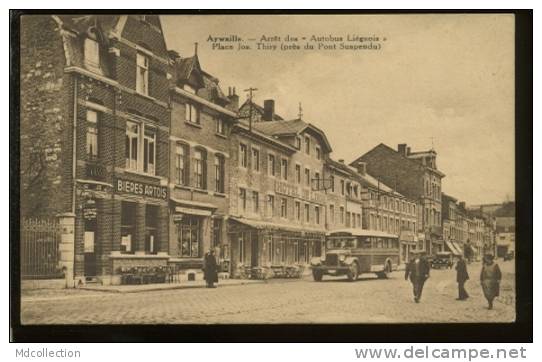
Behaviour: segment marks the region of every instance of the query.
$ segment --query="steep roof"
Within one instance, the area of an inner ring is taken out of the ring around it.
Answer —
[[[80,33],[86,32],[90,27],[98,27],[106,34],[114,28],[120,19],[120,15],[56,15],[62,22],[65,29]]]
[[[240,110],[244,108],[244,107],[248,107],[252,103],[253,111],[255,111],[259,113],[259,114],[263,116],[264,114],[264,108],[255,103],[250,101],[248,98],[242,105],[241,104]],[[280,115],[276,114],[273,115],[273,120],[276,121],[285,120]]]

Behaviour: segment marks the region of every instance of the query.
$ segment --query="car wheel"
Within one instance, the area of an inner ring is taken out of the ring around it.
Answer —
[[[359,272],[358,271],[358,266],[357,262],[354,262],[350,267],[349,272],[348,270],[347,276],[349,281],[353,281],[357,279],[358,277]]]
[[[322,281],[323,275],[323,273],[322,272],[317,270],[313,270],[313,273],[312,271],[314,281],[318,282]]]
[[[387,263],[384,269],[385,270],[376,274],[379,279],[386,279],[388,278],[390,273],[391,273],[391,265],[388,263]]]

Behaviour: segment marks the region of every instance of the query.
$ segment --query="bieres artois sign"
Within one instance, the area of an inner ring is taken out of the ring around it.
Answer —
[[[158,186],[120,179],[117,180],[116,188],[117,192],[128,193],[130,194],[155,198],[166,200],[167,198],[167,187]]]

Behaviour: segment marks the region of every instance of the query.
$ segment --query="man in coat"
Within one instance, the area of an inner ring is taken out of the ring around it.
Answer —
[[[455,267],[457,274],[456,278],[458,285],[458,298],[455,300],[466,300],[469,296],[465,288],[465,284],[469,277],[465,260],[461,255],[458,260]]]
[[[414,300],[417,304],[420,301],[425,281],[429,278],[430,266],[423,252],[418,252],[414,256],[408,264],[405,269],[405,280],[409,280],[409,276],[413,287]]]
[[[217,288],[213,283],[218,283],[218,268],[215,256],[215,252],[212,248],[204,255],[204,278],[206,282],[206,288]]]
[[[499,296],[500,283],[502,276],[499,266],[494,261],[494,256],[491,254],[486,254],[484,257],[480,278],[481,283],[484,295],[488,302],[488,309],[493,309],[493,302],[495,297]]]

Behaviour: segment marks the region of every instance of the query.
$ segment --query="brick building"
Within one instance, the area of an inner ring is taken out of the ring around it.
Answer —
[[[248,110],[250,103],[245,103],[240,110],[240,115],[253,113],[252,123],[243,118],[234,127],[230,138],[231,146],[230,190],[230,221],[228,226],[234,275],[242,275],[244,266],[257,267],[279,267],[301,265],[309,263],[311,257],[320,255],[326,229],[326,200],[324,192],[316,189],[316,179],[323,179],[324,162],[332,148],[324,135],[317,127],[301,120],[285,121],[274,113],[274,101],[266,101],[262,116],[255,116],[261,107],[253,105],[253,111]]]
[[[441,180],[445,175],[437,169],[436,160],[437,153],[433,150],[418,152],[414,152],[405,144],[398,145],[397,151],[384,144],[380,144],[375,147],[352,162],[353,167],[358,162],[366,162],[367,172],[389,185],[396,185],[396,191],[411,200],[416,200],[417,206],[418,220],[417,224],[419,235],[419,239],[424,240],[422,248],[430,254],[443,249],[441,215]]]
[[[182,58],[171,52],[174,64],[173,83],[171,88],[170,181],[169,185],[170,193],[170,244],[169,248],[170,264],[176,264],[188,274],[189,269],[200,274],[204,252],[210,248],[216,248],[216,255],[224,270],[229,270],[229,247],[227,243],[226,223],[229,206],[230,135],[237,118],[238,97],[230,87],[228,96],[224,95],[219,85],[219,80],[202,70],[197,53],[193,57]]]
[[[21,203],[23,216],[51,217],[57,213],[68,213],[73,216],[75,259],[73,272],[77,281],[98,279],[107,284],[120,267],[132,265],[166,265],[168,256],[168,213],[169,131],[170,117],[168,87],[170,66],[159,16],[30,16],[21,18],[21,185],[23,189]]]

